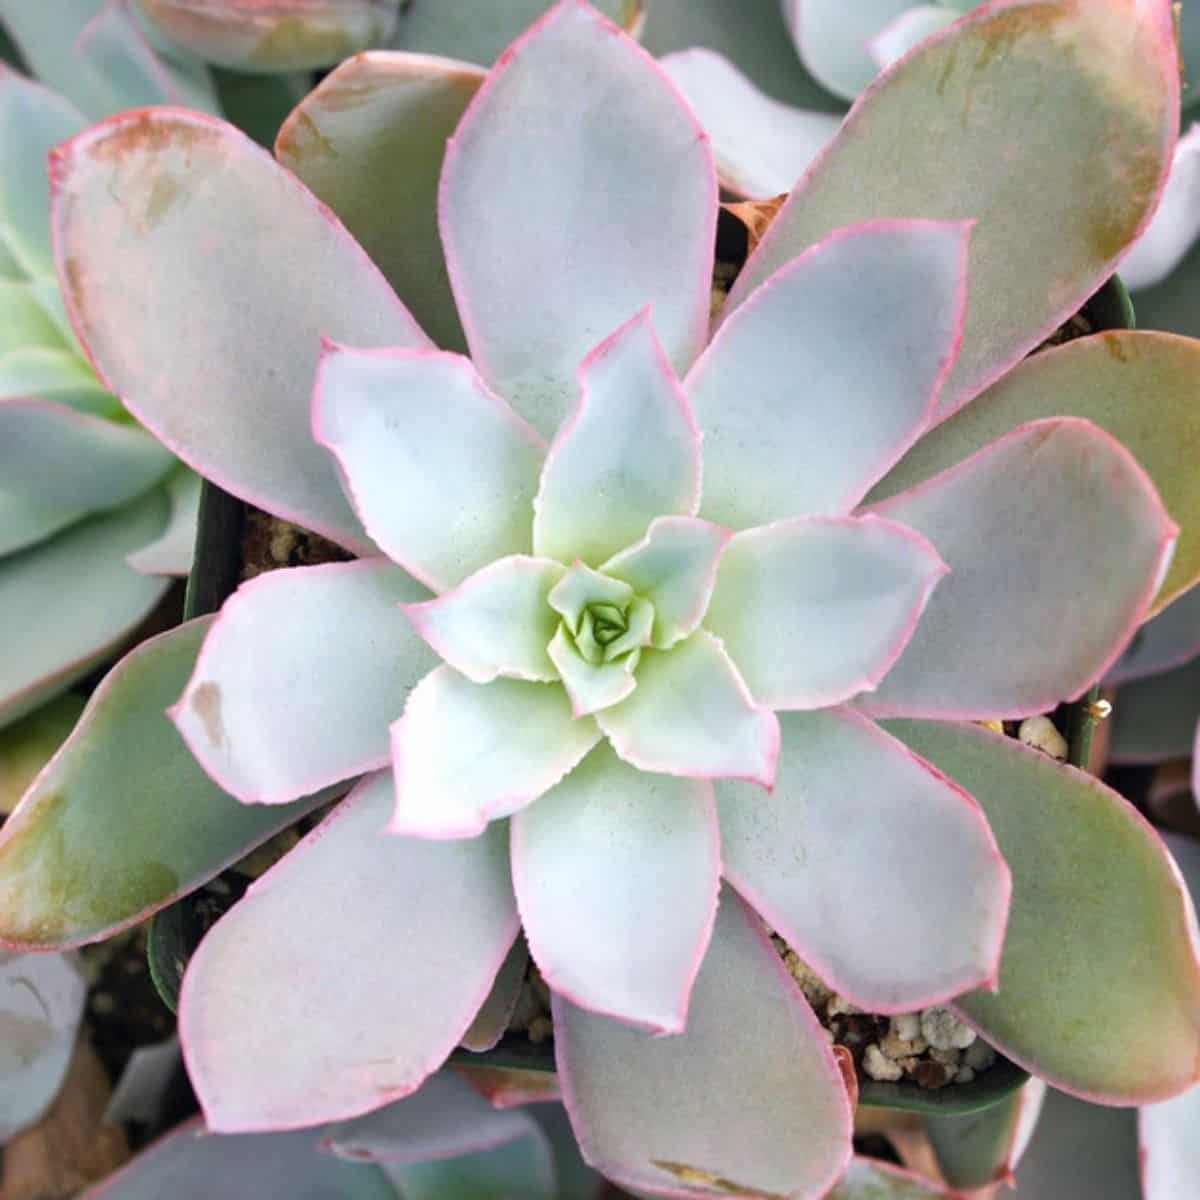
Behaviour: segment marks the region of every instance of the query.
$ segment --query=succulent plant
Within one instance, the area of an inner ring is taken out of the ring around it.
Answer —
[[[0,661],[0,726],[26,717],[0,750],[7,757],[41,744],[62,713],[78,714],[78,701],[62,700],[49,714],[38,708],[112,654],[155,606],[173,575],[187,574],[200,481],[132,420],[118,399],[98,380],[71,331],[53,266],[47,205],[46,154],[56,143],[82,129],[90,118],[139,104],[195,101],[190,76],[154,55],[120,4],[110,4],[78,31],[56,10],[54,28],[34,29],[29,6],[0,8],[5,22],[15,15],[19,44],[55,78],[75,78],[74,94],[87,103],[86,114],[48,88],[0,64],[0,312],[0,595],[0,626],[7,631]]]
[[[1126,1105],[1179,1093],[1197,1080],[1200,981],[1190,904],[1155,833],[1102,784],[969,721],[1040,714],[1101,678],[1143,618],[1200,576],[1187,447],[1143,415],[1190,405],[1198,347],[1167,335],[1107,332],[1022,360],[1098,288],[1150,218],[1175,147],[1178,73],[1169,4],[999,3],[912,53],[865,99],[837,142],[779,212],[708,332],[717,184],[706,137],[650,57],[582,2],[563,0],[484,75],[470,66],[376,53],[345,64],[302,104],[280,137],[280,155],[356,232],[379,266],[296,178],[219,120],[167,109],[117,116],[72,139],[53,158],[55,250],[73,324],[105,378],[144,424],[210,480],[363,556],[352,562],[274,571],[245,584],[221,611],[144,644],[108,676],[71,737],[0,833],[0,932],[10,945],[55,948],[100,936],[171,900],[354,778],[353,792],[208,933],[189,965],[180,1002],[185,1058],[213,1131],[281,1130],[364,1114],[412,1092],[451,1054],[488,1001],[505,1008],[518,926],[551,989],[559,1081],[586,1159],[619,1183],[652,1194],[825,1194],[850,1163],[850,1104],[840,1063],[766,935],[763,920],[841,995],[874,1013],[902,1015],[942,1001],[1013,1059],[1070,1091]],[[429,205],[438,176],[443,269],[427,273]],[[372,158],[379,144],[409,148],[402,165]],[[183,690],[171,712],[207,779],[160,713]]]
[[[672,32],[675,42],[692,30],[702,39],[715,23],[720,34],[707,40],[714,45],[676,50],[663,56],[663,64],[694,105],[711,136],[725,187],[747,196],[768,197],[787,190],[829,142],[839,126],[839,115],[816,108],[799,108],[782,103],[762,91],[752,71],[748,78],[721,52],[722,43],[745,37],[745,32],[706,17],[706,7],[668,6],[680,8]],[[913,4],[907,0],[877,0],[849,5],[832,0],[781,0],[779,6],[796,51],[795,71],[844,103],[854,102],[880,72],[926,38],[944,30],[974,6],[967,1]],[[1200,130],[1192,129],[1177,145],[1171,174],[1155,219],[1122,262],[1122,279],[1134,292],[1160,284],[1179,266],[1200,232]],[[1188,81],[1200,63],[1200,54],[1192,54],[1192,43],[1200,44],[1200,20],[1191,3],[1181,6],[1182,52]],[[1152,300],[1153,327],[1195,333],[1185,320],[1171,318],[1170,306]],[[732,18],[736,23],[755,22],[768,27],[776,23],[776,14],[759,4]],[[1195,88],[1183,91],[1184,108],[1196,100]]]

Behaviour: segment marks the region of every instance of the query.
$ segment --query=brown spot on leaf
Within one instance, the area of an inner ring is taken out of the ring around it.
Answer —
[[[704,1191],[697,1191],[697,1195],[710,1194],[742,1198],[746,1200],[787,1200],[787,1196],[741,1185],[719,1174],[703,1168],[662,1160],[653,1160],[653,1165],[670,1174],[683,1184]]]
[[[221,746],[224,741],[224,734],[221,713],[221,696],[219,684],[206,682],[199,685],[192,694],[191,707],[203,725],[209,741],[215,746]]]
[[[324,135],[308,113],[302,109],[297,109],[280,134],[278,146],[280,152],[296,160],[311,158],[331,159],[338,157],[337,151],[330,139]]]

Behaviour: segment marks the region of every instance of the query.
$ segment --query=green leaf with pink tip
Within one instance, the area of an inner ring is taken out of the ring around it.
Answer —
[[[655,609],[651,643],[656,649],[668,649],[695,631],[706,613],[715,582],[719,560],[730,535],[727,531],[709,522],[687,517],[661,517],[654,520],[642,540],[615,555],[601,566],[604,574],[629,584],[637,595],[649,601]]]
[[[344,61],[299,103],[281,127],[275,146],[276,156],[337,214],[381,270],[437,345],[448,350],[464,350],[466,345],[451,293],[437,225],[437,190],[446,144],[484,75],[480,68],[448,59],[383,51],[369,51]],[[463,55],[463,51],[451,43],[442,52]],[[435,13],[446,6],[437,3],[430,11]]]
[[[241,497],[360,551],[371,547],[342,492],[332,461],[311,435],[309,401],[322,335],[359,345],[426,346],[429,342],[359,246],[299,182],[233,127],[195,112],[154,110],[114,116],[54,152],[52,217],[59,274],[73,322],[101,375],[148,428],[191,466]],[[263,251],[283,239],[292,249],[286,256]]]
[[[329,66],[390,36],[400,0],[292,0],[285,4],[264,4],[259,0],[136,0],[143,14],[169,39],[208,62],[249,72],[270,72],[300,70]]]
[[[500,678],[486,684],[474,683],[444,664],[436,668],[412,690],[402,716],[392,727],[392,759],[396,782],[397,806],[387,830],[393,834],[434,838],[474,838],[493,820],[506,817],[533,802],[567,775],[602,736],[591,718],[575,719],[562,687]]]
[[[1117,685],[1159,675],[1185,664],[1200,654],[1200,588],[1193,588],[1167,606],[1156,616],[1141,626],[1104,682],[1110,685]]]
[[[499,676],[550,683],[559,677],[546,650],[559,624],[559,615],[549,606],[548,595],[565,573],[565,568],[553,560],[515,556],[499,559],[468,577],[456,588],[432,600],[404,606],[404,611],[418,632],[446,663],[475,683],[487,684]]]
[[[775,274],[722,326],[684,384],[704,437],[703,515],[736,530],[796,516],[847,514],[924,431],[958,347],[967,292],[968,222],[884,221],[838,231]],[[876,331],[870,339],[860,336],[864,326]]]
[[[565,420],[547,454],[534,507],[533,534],[535,552],[568,563],[580,561],[596,566],[643,537],[652,519],[669,515],[694,515],[700,497],[701,439],[687,400],[657,339],[648,308],[632,318],[590,351],[578,368],[579,402]]]
[[[19,718],[87,673],[124,641],[153,609],[167,588],[167,581],[139,575],[126,564],[125,557],[159,535],[167,522],[167,499],[158,488],[120,508],[80,522],[57,537],[0,560],[0,629],[20,631],[20,637],[6,639],[4,655],[0,656],[0,725]]]
[[[250,804],[280,804],[381,767],[389,762],[388,724],[397,718],[412,687],[436,664],[436,657],[415,631],[399,606],[427,599],[427,592],[386,559],[374,559],[270,571],[244,583],[225,603],[206,637],[189,680],[169,714],[205,771],[231,794]]]
[[[213,1196],[254,1197],[258,1200],[397,1200],[398,1193],[382,1168],[374,1164],[346,1162],[320,1151],[315,1130],[227,1136],[211,1134],[199,1116],[180,1125],[147,1148],[125,1166],[83,1193],[80,1200],[159,1200],[168,1195],[174,1200],[211,1200]]]
[[[1097,289],[1148,222],[1169,168],[1178,124],[1179,74],[1169,0],[1118,0],[1114,3],[1075,3],[1070,0],[1001,0],[978,10],[902,59],[864,95],[836,138],[782,208],[735,285],[727,306],[733,311],[774,271],[839,225],[884,217],[975,219],[969,258],[970,293],[963,347],[939,403],[942,416],[957,410],[1024,356]]]
[[[1195,915],[1182,883],[1159,838],[1130,805],[1095,779],[979,726],[933,722],[889,722],[887,728],[979,802],[1013,875],[1013,895],[996,993],[972,992],[958,999],[958,1007],[991,1044],[1059,1088],[1110,1103],[1134,1104],[1169,1097],[1197,1081],[1200,1058],[1200,967],[1194,941]]]
[[[442,1063],[469,1027],[517,933],[519,923],[511,889],[506,826],[498,822],[477,838],[444,841],[388,836],[382,833],[395,802],[390,772],[367,776],[330,817],[258,881],[206,936],[189,964],[181,995],[180,1026],[187,1067],[211,1130],[229,1132],[290,1128],[357,1116],[411,1093]]]
[[[928,541],[902,525],[868,516],[837,518],[813,517],[781,521],[736,533],[723,552],[705,626],[721,639],[758,703],[777,710],[816,709],[842,703],[859,693],[873,690],[903,652],[934,589],[948,570]]]
[[[769,924],[830,987],[871,1013],[901,1013],[943,1002],[966,989],[994,984],[1008,911],[1011,878],[983,816],[969,797],[894,739],[851,709],[783,715],[781,754],[774,790],[768,797],[743,784],[719,783],[717,789],[726,878],[755,906]],[[925,946],[914,930],[937,927],[939,935]],[[871,880],[870,888],[846,888],[850,879]]]
[[[220,790],[204,773],[164,714],[189,674],[210,619],[204,617],[148,640],[128,655],[102,681],[70,735],[0,831],[0,942],[14,946],[63,947],[98,940],[138,921],[199,885],[329,797],[313,796],[281,808],[243,806]]]
[[[646,650],[642,655],[636,673],[637,686],[628,698],[597,713],[595,718],[619,756],[638,770],[704,778],[736,778],[771,787],[779,746],[779,725],[774,713],[756,702],[720,640],[702,628],[669,651]]]
[[[1121,278],[1130,290],[1139,291],[1162,282],[1178,268],[1200,234],[1200,163],[1200,128],[1193,124],[1177,144],[1170,174],[1161,202],[1148,227],[1120,264]]]
[[[529,553],[533,501],[545,451],[543,440],[485,385],[468,358],[447,352],[396,350],[364,351],[325,345],[314,392],[313,433],[337,461],[349,496],[371,535],[389,557],[437,592],[452,587],[498,558]]]
[[[581,1007],[661,1033],[679,1034],[685,1027],[691,988],[707,946],[716,909],[721,863],[711,784],[641,772],[623,763],[607,745],[598,746],[557,786],[514,817],[511,826],[514,886],[531,954],[548,986]]]
[[[1149,476],[1181,531],[1176,549],[1151,611],[1158,612],[1200,579],[1200,473],[1194,469],[1200,449],[1200,407],[1195,402],[1195,380],[1200,367],[1200,342],[1170,334],[1112,329],[1041,353],[1023,362],[966,409],[927,434],[883,480],[869,499],[874,500],[912,487],[1028,421],[1059,415],[1086,418],[1108,432],[1132,454]],[[1067,519],[1060,509],[1057,520]]]
[[[556,1056],[566,1104],[585,1160],[618,1183],[652,1195],[711,1194],[775,1195],[817,1200],[842,1173],[850,1157],[851,1107],[830,1046],[758,921],[731,889],[722,892],[712,939],[693,988],[687,1027],[682,1034],[659,1038],[578,1008],[559,994],[553,996]]]
[[[85,1005],[87,987],[77,955],[0,954],[0,1145],[37,1120],[53,1102],[65,1076],[75,1048],[76,1036]]]
[[[439,225],[454,295],[473,357],[483,377],[544,435],[551,435],[575,400],[575,371],[585,355],[635,313],[650,305],[657,335],[676,374],[685,372],[707,336],[716,210],[716,181],[707,141],[668,79],[648,55],[581,0],[559,3],[504,54],[468,107],[447,153],[441,181]]]
[[[911,640],[875,692],[863,697],[862,708],[878,715],[981,719],[1025,716],[1051,710],[1061,699],[1075,699],[1107,672],[1144,618],[1166,568],[1177,532],[1151,482],[1127,450],[1090,421],[1068,417],[1029,422],[985,445],[970,458],[868,510],[924,534],[951,569],[931,597]]]

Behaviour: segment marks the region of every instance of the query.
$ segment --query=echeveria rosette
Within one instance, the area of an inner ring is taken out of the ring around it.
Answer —
[[[1023,424],[949,470],[863,514],[862,498],[926,429],[961,333],[967,222],[889,221],[836,232],[768,274],[705,347],[717,188],[705,138],[651,61],[583,4],[559,4],[487,76],[454,134],[441,182],[440,231],[471,359],[435,349],[359,248],[304,188],[225,125],[167,109],[113,119],[70,142],[53,162],[59,255],[75,326],[131,408],[194,465],[238,493],[370,555],[358,562],[272,572],[241,588],[209,631],[174,718],[210,775],[241,799],[278,804],[360,775],[353,794],[208,934],[187,971],[181,1010],[188,1066],[215,1130],[282,1129],[365,1112],[414,1090],[469,1031],[523,923],[535,958],[555,989],[556,1050],[565,1096],[588,1159],[615,1178],[652,1193],[675,1186],[669,1163],[768,1191],[820,1194],[848,1160],[849,1105],[833,1055],[746,899],[844,994],[879,1012],[900,1012],[994,983],[1008,900],[1008,873],[973,798],[850,705],[864,694],[890,715],[1017,715],[1084,689],[1106,669],[1149,603],[1175,532],[1150,484],[1115,440],[1076,417]],[[1183,903],[1161,853],[1107,793],[990,740],[960,753],[957,725],[910,722],[1003,814],[1002,798],[1044,769],[1072,803],[1059,806],[1135,859],[1120,882],[1163,923],[1163,946],[1147,977],[1174,1050],[1196,1040],[1183,1012],[1198,987]],[[1120,1065],[1053,1061],[1066,1082],[1124,1099],[1191,1083],[1192,1054],[1163,1056],[1121,1018]],[[1029,986],[1028,926],[1054,914],[1029,884],[1012,899],[1024,923],[1010,977]],[[1002,825],[1013,862],[1053,852],[1063,828],[1024,846],[1025,812]],[[1051,645],[1035,599],[1073,614]],[[288,240],[289,256],[263,254],[267,229]],[[708,712],[737,738],[704,737]],[[320,369],[313,441],[306,398]],[[910,936],[924,926],[940,929],[937,946]]]

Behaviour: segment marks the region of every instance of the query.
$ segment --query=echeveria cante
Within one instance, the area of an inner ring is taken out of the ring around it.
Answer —
[[[616,1180],[661,1195],[703,1175],[760,1191],[819,1196],[849,1161],[850,1108],[835,1057],[763,930],[760,915],[844,995],[875,1012],[898,1013],[995,986],[1009,904],[1009,872],[975,799],[863,714],[931,718],[1020,716],[1084,690],[1108,668],[1151,602],[1176,532],[1146,475],[1113,438],[1078,416],[1023,423],[943,472],[862,511],[861,501],[928,428],[963,335],[971,219],[873,221],[833,231],[765,273],[761,251],[714,338],[707,336],[717,186],[705,136],[653,60],[583,3],[566,0],[499,59],[457,125],[441,175],[439,225],[470,359],[435,348],[344,229],[289,175],[224,124],[168,109],[116,117],[69,142],[53,160],[57,246],[73,318],[95,361],[132,410],[188,461],[228,488],[366,555],[358,562],[272,572],[241,588],[211,626],[173,718],[207,772],[242,801],[280,804],[359,775],[353,794],[209,933],[188,968],[180,1010],[186,1057],[212,1129],[283,1129],[363,1113],[414,1090],[466,1034],[521,926],[554,994],[555,1048],[565,1098],[586,1157]],[[1166,932],[1140,995],[1165,1012],[1162,1043],[1120,1019],[1121,1061],[1054,1057],[1064,1083],[1126,1100],[1193,1081],[1198,981],[1185,901],[1165,859],[1106,793],[1054,775],[1080,825],[1138,851],[1121,880]],[[958,747],[959,728],[919,720],[903,733],[1002,791],[1036,768],[991,737]],[[1039,339],[1042,314],[973,344],[972,378],[997,374]],[[1037,889],[1013,895],[1021,939],[1002,967],[1026,1003]],[[1131,25],[1151,47],[1165,114],[1175,67],[1160,9]],[[1035,877],[1020,824],[1007,820],[1005,856]],[[1046,641],[1045,610],[1072,614]],[[266,230],[287,239],[288,255],[270,254]],[[1009,1037],[1024,1062],[1042,1051]]]

